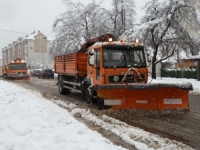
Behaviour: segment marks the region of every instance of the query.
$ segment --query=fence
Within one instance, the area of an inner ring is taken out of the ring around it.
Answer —
[[[161,77],[165,77],[178,78],[190,78],[197,79],[197,70],[195,69],[179,70],[171,69],[161,69]]]

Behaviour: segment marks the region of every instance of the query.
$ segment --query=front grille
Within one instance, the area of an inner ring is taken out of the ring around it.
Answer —
[[[114,76],[108,76],[108,79],[109,83],[115,83],[114,78]],[[133,75],[127,75],[127,77],[126,77],[128,80],[128,82],[133,82],[133,77],[132,79]],[[119,82],[121,82],[121,81],[124,76],[125,75],[114,75],[119,77]],[[143,74],[140,75],[143,80],[145,79],[145,75]],[[137,82],[141,82],[138,76],[136,78]]]
[[[25,72],[12,72],[12,76],[24,76],[25,74]]]

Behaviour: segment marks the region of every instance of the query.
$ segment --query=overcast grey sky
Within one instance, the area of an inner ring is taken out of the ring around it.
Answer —
[[[39,30],[45,35],[49,37],[54,37],[54,33],[52,31],[52,24],[56,17],[65,12],[65,6],[61,0],[0,0],[0,50],[0,58],[2,54],[2,48],[15,41],[20,37],[24,37],[28,34],[31,34],[35,29],[36,33]],[[143,0],[139,1],[135,1],[137,9],[137,11],[136,11],[138,15],[139,16],[144,13],[141,12],[141,7],[146,3],[144,2],[148,0]],[[103,6],[107,8],[109,8],[111,5],[112,0],[104,0],[104,2]],[[86,4],[92,1],[93,0],[82,0],[81,2]],[[15,31],[13,32],[7,32],[9,31]],[[77,0],[73,0],[71,1],[75,1]],[[19,32],[21,33],[16,33]]]

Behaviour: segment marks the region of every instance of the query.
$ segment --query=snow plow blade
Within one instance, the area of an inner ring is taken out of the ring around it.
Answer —
[[[189,100],[188,96],[189,90],[193,90],[192,84],[190,83],[185,83],[183,84],[126,84],[116,84],[98,85],[96,86],[97,94],[101,103],[105,106],[109,106],[113,109],[131,109],[154,110],[175,109],[180,109],[189,110]]]
[[[30,76],[28,75],[26,76],[4,76],[3,78],[7,80],[25,80],[30,81]]]

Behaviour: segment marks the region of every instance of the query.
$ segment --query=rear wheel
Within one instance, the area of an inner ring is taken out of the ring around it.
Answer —
[[[63,95],[67,93],[64,87],[63,88],[64,83],[63,85],[63,80],[62,76],[59,76],[58,79],[58,87],[59,93]]]

